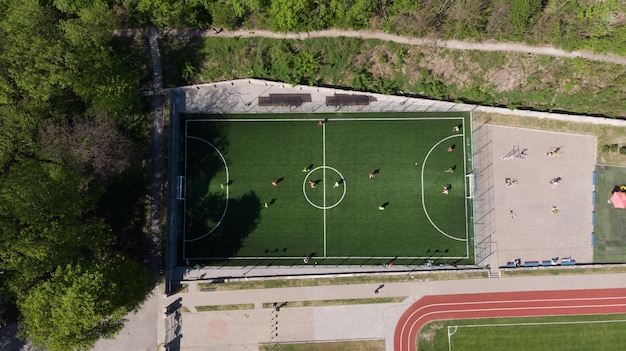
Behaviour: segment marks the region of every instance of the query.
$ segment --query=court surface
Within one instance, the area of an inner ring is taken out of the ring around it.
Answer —
[[[280,265],[301,263],[363,264],[394,263],[433,259],[438,263],[468,263],[473,259],[469,242],[466,147],[470,139],[464,128],[464,116],[435,116],[421,117],[417,114],[386,113],[383,118],[380,114],[297,115],[254,119],[237,116],[187,120],[185,126],[185,143],[184,190],[179,195],[185,203],[184,258],[210,260],[263,260]],[[463,126],[458,131],[452,130],[455,125]],[[443,187],[448,187],[448,194],[443,194]]]

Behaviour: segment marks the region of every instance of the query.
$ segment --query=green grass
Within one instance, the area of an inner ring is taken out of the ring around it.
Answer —
[[[527,318],[514,318],[438,321],[429,324],[423,327],[418,337],[419,350],[427,351],[442,350],[471,350],[490,351],[501,350],[534,351],[570,350],[574,351],[595,350],[621,350],[626,342],[626,315],[600,315],[598,316],[570,316]],[[451,337],[451,348],[448,343],[448,326],[461,326]],[[494,324],[516,324],[513,326],[498,326]],[[548,323],[540,325],[528,325],[540,323]]]
[[[324,300],[291,301],[285,307],[289,308],[292,307],[304,307],[327,306],[340,306],[344,305],[367,304],[394,303],[399,303],[404,301],[407,297],[384,297],[382,298],[364,298],[346,299]],[[262,308],[273,308],[272,303],[264,303]]]
[[[611,195],[612,188],[626,183],[626,168],[621,167],[601,166],[597,166],[596,201],[595,210],[596,214],[594,258],[594,262],[603,263],[609,263],[626,262],[626,209],[614,209],[613,205],[607,202]]]
[[[242,304],[220,305],[215,305],[195,306],[195,307],[198,312],[222,311],[231,310],[247,310],[254,309],[254,304],[250,303],[251,304]]]
[[[273,279],[260,279],[256,280],[232,279],[227,282],[221,283],[198,283],[198,289],[211,289],[217,291],[242,290],[276,288],[338,285],[384,283],[414,281],[429,281],[450,280],[473,279],[487,278],[487,272],[484,270],[473,270],[463,271],[451,270],[442,272],[415,272],[400,274],[376,275],[360,275],[326,278],[284,279],[285,278]]]
[[[354,341],[320,342],[318,343],[304,343],[290,344],[274,343],[270,345],[260,345],[259,350],[262,351],[385,351],[385,340],[356,340]]]
[[[253,121],[235,121],[242,116],[228,116],[229,121],[188,121],[187,157],[186,166],[186,239],[201,238],[185,245],[185,256],[192,258],[244,258],[259,264],[303,265],[302,257],[313,255],[312,264],[379,264],[398,256],[398,263],[416,263],[418,259],[435,258],[448,261],[468,256],[466,242],[445,237],[439,230],[453,237],[465,238],[467,233],[464,167],[464,139],[451,131],[453,125],[460,123],[462,115],[455,119],[428,118],[424,120],[407,120],[402,117],[423,117],[417,114],[343,114],[319,116],[299,114],[295,115],[279,115],[281,119],[299,119],[275,121],[264,120],[275,115],[261,116]],[[220,185],[227,183],[226,168],[215,148],[219,149],[228,166],[230,186],[223,190]],[[452,184],[449,196],[441,195],[442,186]],[[324,127],[319,127],[315,121],[325,117],[330,118]],[[333,189],[333,183],[345,177],[345,184]],[[400,120],[371,120],[375,117],[396,117]],[[320,181],[314,189],[308,185],[308,180]],[[368,173],[378,169],[375,179],[368,179]],[[457,167],[455,173],[444,173],[453,164]],[[314,170],[310,173],[301,171],[312,163]],[[447,147],[453,144],[457,147],[453,152],[446,152]],[[423,210],[422,195],[430,219]],[[421,173],[422,165],[424,169],[423,195]],[[379,210],[379,206],[386,203],[385,211]],[[332,168],[316,168],[324,164]],[[276,187],[270,183],[280,179]],[[228,202],[226,211],[226,190]]]
[[[500,271],[502,276],[507,276],[511,277],[516,276],[534,276],[557,275],[577,275],[600,274],[605,274],[626,273],[626,265],[605,265],[607,266],[581,267],[552,267],[545,269],[522,269],[518,268],[514,269],[506,269]]]

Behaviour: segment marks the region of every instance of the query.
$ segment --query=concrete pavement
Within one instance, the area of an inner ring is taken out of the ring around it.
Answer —
[[[534,276],[492,279],[486,278],[459,280],[429,281],[427,275],[413,276],[417,281],[386,283],[378,295],[373,292],[380,284],[365,284],[268,289],[200,292],[197,288],[198,281],[186,281],[189,286],[187,293],[180,293],[164,298],[163,305],[178,301],[187,311],[182,313],[179,343],[180,347],[196,350],[215,350],[234,351],[257,350],[259,344],[279,342],[291,342],[366,339],[385,339],[387,350],[393,350],[393,335],[396,324],[403,312],[414,302],[427,295],[491,292],[604,288],[626,287],[626,274],[597,274],[587,275]],[[309,307],[289,307],[289,303],[278,312],[271,308],[262,308],[263,303],[344,299],[361,299],[376,297],[405,297],[402,303]],[[255,309],[209,312],[197,312],[196,305],[254,304]]]

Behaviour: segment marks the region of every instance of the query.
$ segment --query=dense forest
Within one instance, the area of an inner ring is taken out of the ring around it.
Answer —
[[[100,337],[112,336],[121,328],[125,314],[140,305],[153,284],[146,268],[146,155],[150,117],[140,89],[151,85],[150,57],[145,39],[113,36],[115,28],[187,27],[262,28],[278,31],[306,31],[330,28],[376,29],[405,35],[452,39],[522,41],[532,44],[550,44],[567,49],[581,49],[626,54],[626,3],[622,0],[183,0],[0,0],[0,289],[0,323],[19,321],[21,334],[37,346],[51,351],[88,349]],[[393,77],[372,76],[367,66],[360,69],[345,64],[324,65],[315,49],[297,49],[294,43],[279,44],[284,50],[268,49],[262,64],[249,66],[256,77],[267,78],[275,70],[277,79],[295,83],[320,83],[314,76],[332,68],[327,76],[351,82],[351,87],[392,93],[398,90]],[[166,77],[174,75],[169,81],[191,82],[203,63],[179,56],[176,62],[166,55],[178,54],[175,43],[164,41]],[[444,81],[421,78],[415,87],[433,98],[451,98]],[[400,47],[389,53],[377,53],[376,62],[383,66],[413,65],[405,57],[407,51]],[[222,72],[206,71],[208,80],[225,76]],[[240,44],[233,42],[223,46],[223,51]],[[580,61],[578,70],[587,71],[586,63]],[[474,99],[480,103],[488,99],[481,95]]]
[[[209,26],[222,26],[230,29],[240,27],[302,32],[330,28],[374,29],[411,36],[428,36],[445,39],[460,39],[514,41],[522,41],[534,44],[551,44],[568,50],[581,49],[626,54],[626,1],[622,0],[379,0],[137,0],[128,2],[129,17],[125,18],[127,26],[188,27],[205,28]]]
[[[110,4],[104,1],[70,1],[2,0],[0,6],[0,284],[1,322],[20,321],[20,334],[29,338],[32,344],[50,351],[87,349],[102,336],[113,335],[122,325],[124,316],[141,303],[150,289],[151,280],[146,267],[145,236],[146,177],[143,162],[147,142],[145,108],[139,90],[144,70],[127,48],[142,47],[111,35],[120,22]],[[142,52],[141,60],[150,56]]]

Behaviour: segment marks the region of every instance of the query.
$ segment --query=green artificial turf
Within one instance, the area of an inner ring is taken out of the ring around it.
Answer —
[[[420,350],[428,351],[439,350],[490,351],[501,350],[534,351],[570,350],[574,351],[593,350],[621,350],[626,343],[626,322],[623,314],[603,316],[571,316],[559,317],[484,319],[476,320],[434,322],[421,329],[418,344]],[[447,326],[460,326],[455,329]]]
[[[612,204],[608,202],[612,194],[611,193],[615,187],[626,183],[626,168],[620,167],[600,165],[596,167],[596,202],[595,206],[596,218],[594,231],[595,233],[594,262],[599,263],[617,263],[626,261],[626,210],[614,208]]]
[[[265,260],[264,264],[303,264],[303,257],[312,256],[311,265],[320,260],[340,264],[380,263],[394,259],[403,260],[431,258],[450,262],[472,255],[465,239],[468,229],[466,216],[464,146],[470,139],[452,131],[452,126],[461,123],[463,117],[440,116],[417,120],[406,119],[421,117],[417,114],[385,114],[288,115],[267,115],[244,121],[248,116],[227,116],[227,120],[188,120],[187,125],[186,156],[185,258],[225,259],[230,258]],[[449,195],[442,195],[442,187],[451,185]],[[328,118],[323,126],[317,125],[317,119]],[[455,173],[443,172],[456,165]],[[456,146],[451,153],[446,150],[451,145]],[[376,120],[372,118],[393,118],[393,120]],[[368,173],[375,173],[375,177],[369,180]],[[314,188],[309,185],[310,180],[316,183]]]

